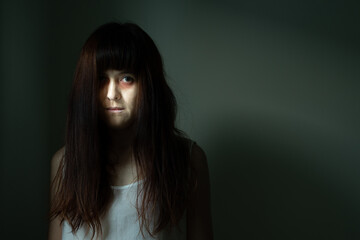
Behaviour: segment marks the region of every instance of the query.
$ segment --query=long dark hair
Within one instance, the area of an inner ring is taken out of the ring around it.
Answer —
[[[102,139],[104,127],[98,113],[99,104],[98,97],[100,81],[98,76],[108,69],[126,70],[135,74],[138,81],[139,91],[137,103],[136,133],[132,151],[135,157],[138,177],[144,178],[142,188],[138,191],[137,210],[142,233],[144,228],[152,237],[166,227],[174,227],[181,219],[187,206],[188,195],[194,185],[189,162],[189,142],[183,133],[175,127],[176,109],[176,100],[165,79],[162,60],[159,52],[153,40],[136,24],[128,23],[109,23],[99,27],[87,40],[82,49],[75,73],[68,109],[65,148],[65,153],[52,186],[56,191],[51,205],[50,218],[60,217],[61,221],[67,220],[74,233],[84,224],[93,230],[93,238],[95,233],[101,233],[101,218],[106,212],[112,200],[112,191],[110,187],[109,174],[106,167],[106,153]],[[152,227],[150,216],[157,216]]]

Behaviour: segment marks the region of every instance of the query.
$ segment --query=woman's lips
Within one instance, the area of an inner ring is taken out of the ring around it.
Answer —
[[[109,107],[111,108],[106,108],[106,110],[113,113],[121,112],[125,109],[124,108],[116,107]]]

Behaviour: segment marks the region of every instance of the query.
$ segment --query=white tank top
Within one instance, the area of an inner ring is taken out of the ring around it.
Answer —
[[[177,227],[170,229],[164,229],[153,238],[149,235],[145,229],[143,230],[144,236],[141,234],[136,207],[137,188],[142,184],[143,180],[124,186],[111,186],[114,194],[114,199],[108,212],[101,221],[103,236],[94,237],[94,239],[99,240],[155,240],[153,239],[162,240],[186,240],[186,210]],[[90,240],[92,236],[92,231],[87,231],[84,227],[80,227],[78,231],[74,234],[71,232],[71,228],[67,221],[64,221],[62,232],[62,240],[69,240],[77,239],[82,240]],[[195,142],[190,141],[190,153],[192,152],[192,148]]]
[[[144,238],[141,233],[140,229],[136,207],[137,188],[142,184],[142,180],[137,182],[123,186],[113,186],[111,187],[114,193],[114,199],[108,212],[101,221],[103,233],[103,236],[94,237],[94,239],[119,240],[139,240],[156,239],[163,240],[161,239],[172,240],[186,240],[186,211],[179,224],[178,228],[174,228],[170,231],[165,229],[159,233],[153,239],[144,228]],[[71,228],[67,221],[64,221],[62,232],[62,240],[85,239],[91,239],[92,231],[87,232],[87,230],[82,226],[74,235],[71,231]]]

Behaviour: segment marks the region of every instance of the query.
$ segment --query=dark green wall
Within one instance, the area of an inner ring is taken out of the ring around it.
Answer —
[[[47,28],[46,6],[39,2],[34,5],[31,1],[1,1],[1,42],[0,109],[1,128],[0,149],[0,233],[1,239],[45,239],[45,222],[48,192],[47,188],[49,180],[48,174],[49,150],[50,146],[47,138],[50,130],[49,116],[47,110],[51,103],[49,96],[49,85],[47,67],[47,51],[46,47],[48,43]]]
[[[76,62],[82,45],[90,33],[99,25],[112,20],[135,22],[144,28],[156,42],[163,56],[168,79],[178,99],[179,105],[178,124],[207,151],[212,185],[212,204],[215,239],[358,239],[360,235],[360,170],[360,106],[360,82],[360,27],[359,4],[355,1],[233,1],[229,0],[219,1],[91,1],[81,2],[22,1],[1,1],[1,118],[0,207],[1,213],[0,235],[2,239],[45,239],[50,155],[62,146],[67,99]]]

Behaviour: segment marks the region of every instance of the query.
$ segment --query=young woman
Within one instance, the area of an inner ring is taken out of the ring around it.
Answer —
[[[77,66],[68,108],[65,146],[56,153],[52,160],[51,205],[49,235],[51,239],[213,239],[210,209],[210,193],[208,169],[205,155],[202,149],[175,127],[176,103],[174,96],[165,79],[161,56],[153,41],[141,28],[134,24],[108,23],[98,28],[88,39],[83,47]]]

